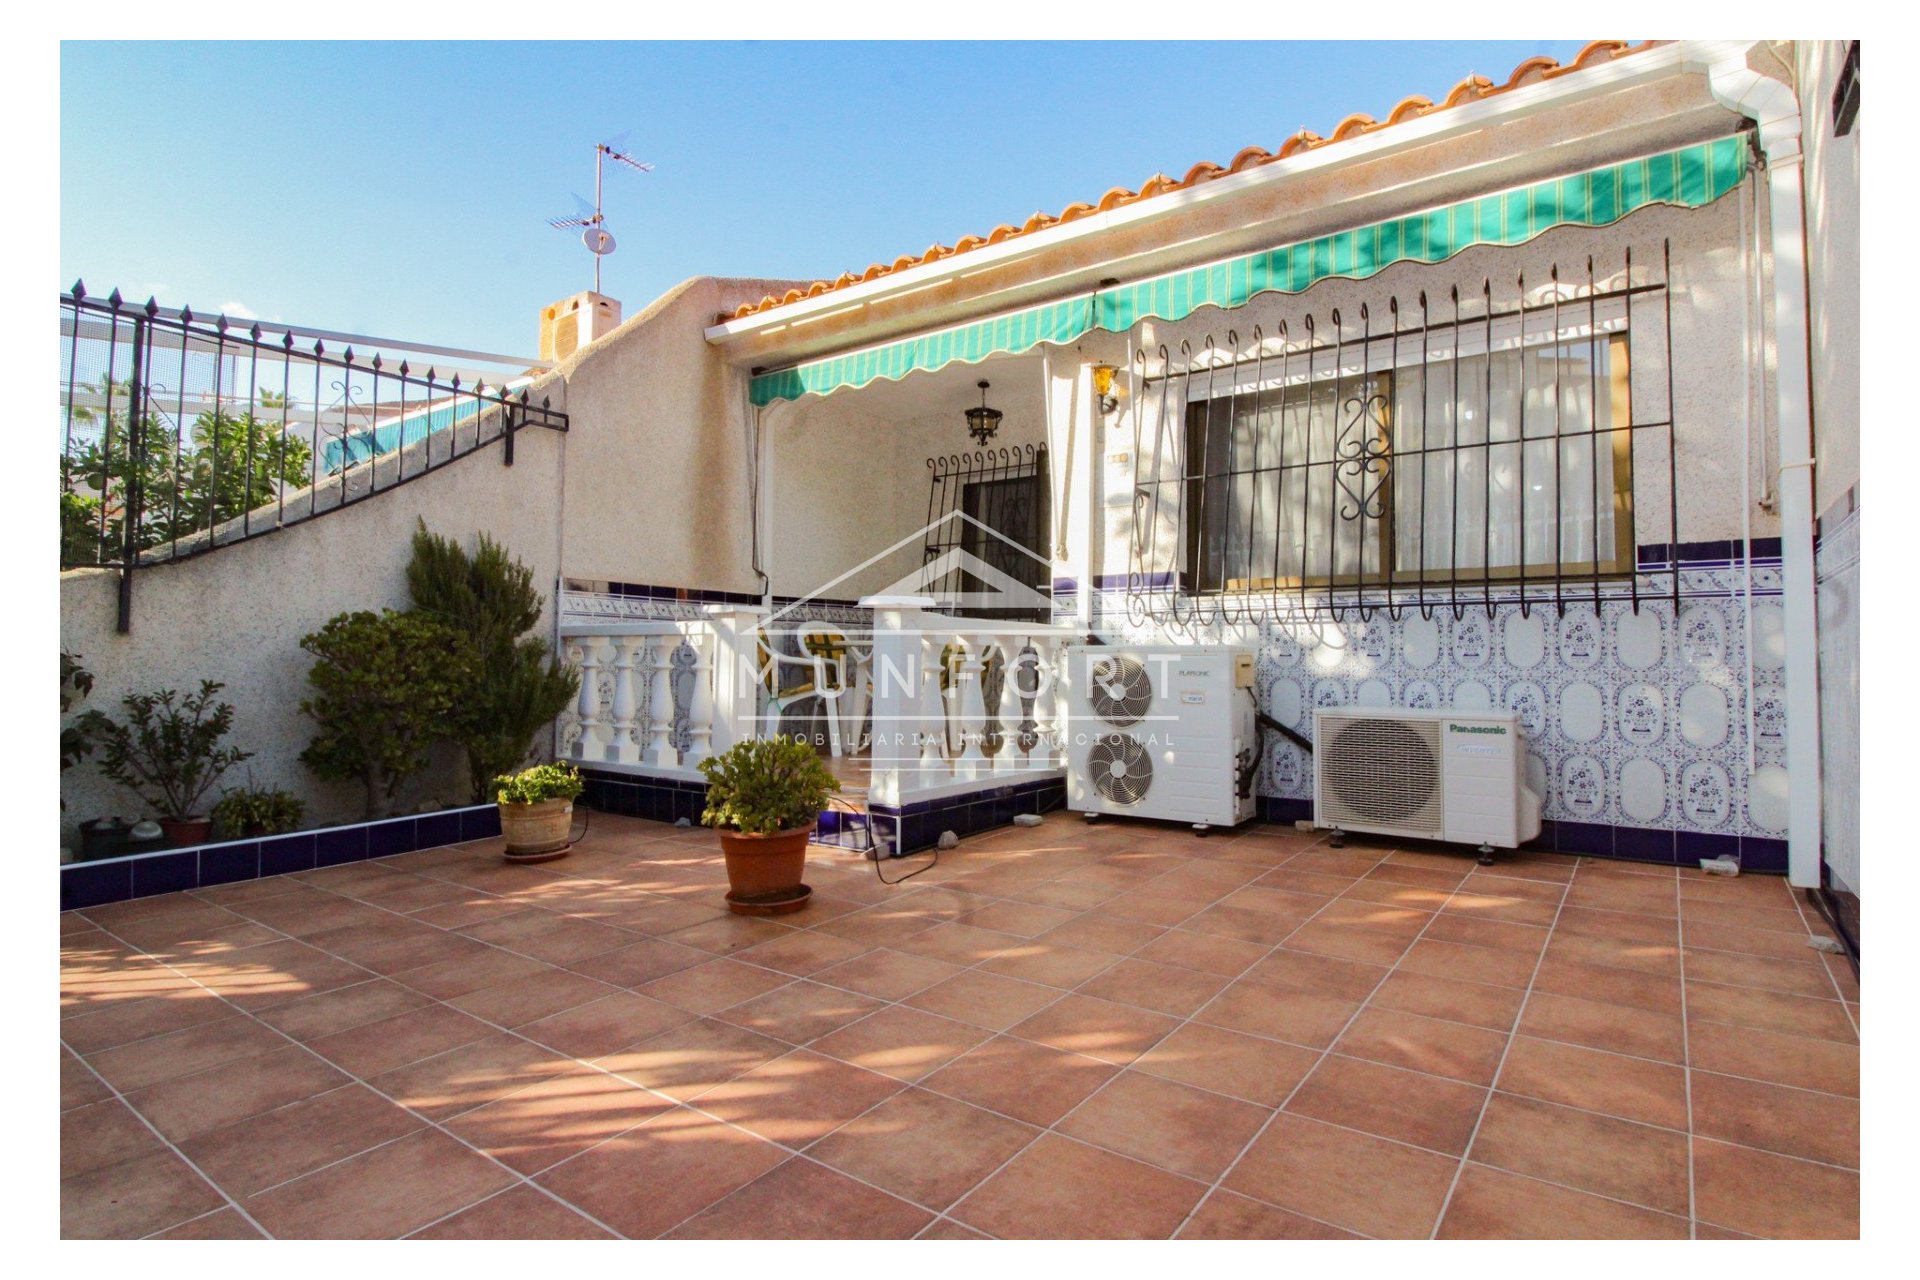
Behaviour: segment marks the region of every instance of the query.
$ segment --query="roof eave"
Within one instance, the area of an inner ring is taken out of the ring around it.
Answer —
[[[1176,218],[1197,207],[1226,200],[1307,174],[1336,170],[1482,129],[1494,124],[1680,74],[1709,54],[1722,58],[1751,44],[1744,41],[1682,41],[1647,49],[1624,58],[1405,123],[1332,146],[1321,147],[1234,174],[958,254],[710,326],[704,331],[708,341],[721,346],[746,338],[774,339],[782,332],[999,266],[1046,254],[1065,246],[1120,229]],[[998,289],[973,299],[980,314],[997,310]]]

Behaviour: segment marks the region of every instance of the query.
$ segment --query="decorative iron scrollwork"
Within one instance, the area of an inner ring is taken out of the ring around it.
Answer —
[[[1387,416],[1390,407],[1384,394],[1375,393],[1347,398],[1343,407],[1351,416],[1341,420],[1336,441],[1335,477],[1347,500],[1340,508],[1340,517],[1349,523],[1363,518],[1378,521],[1387,516],[1381,493],[1389,468],[1391,445]]]

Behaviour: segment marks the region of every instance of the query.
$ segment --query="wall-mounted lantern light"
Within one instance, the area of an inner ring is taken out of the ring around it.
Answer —
[[[979,445],[985,446],[996,433],[1003,416],[1002,412],[988,407],[986,403],[986,393],[990,383],[983,379],[977,384],[981,392],[981,403],[979,407],[966,409],[965,414],[968,425],[968,433]]]
[[[1118,408],[1119,398],[1113,391],[1117,369],[1110,364],[1096,363],[1092,368],[1093,386],[1100,412],[1103,416],[1112,414]]]

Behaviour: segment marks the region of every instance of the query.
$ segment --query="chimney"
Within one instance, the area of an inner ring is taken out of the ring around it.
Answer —
[[[610,332],[620,324],[622,312],[619,301],[590,290],[583,291],[544,307],[541,312],[539,358],[544,364],[553,365],[566,360],[582,348]]]

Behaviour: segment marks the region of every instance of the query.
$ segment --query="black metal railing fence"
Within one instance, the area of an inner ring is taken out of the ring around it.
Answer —
[[[127,630],[133,570],[188,558],[305,522],[406,483],[498,441],[510,466],[515,432],[528,425],[567,431],[567,415],[530,391],[531,374],[477,373],[448,348],[420,348],[453,358],[446,367],[372,354],[288,326],[214,318],[128,301],[117,292],[96,299],[78,282],[60,298],[61,378],[61,568],[98,566],[122,569],[120,629]]]

